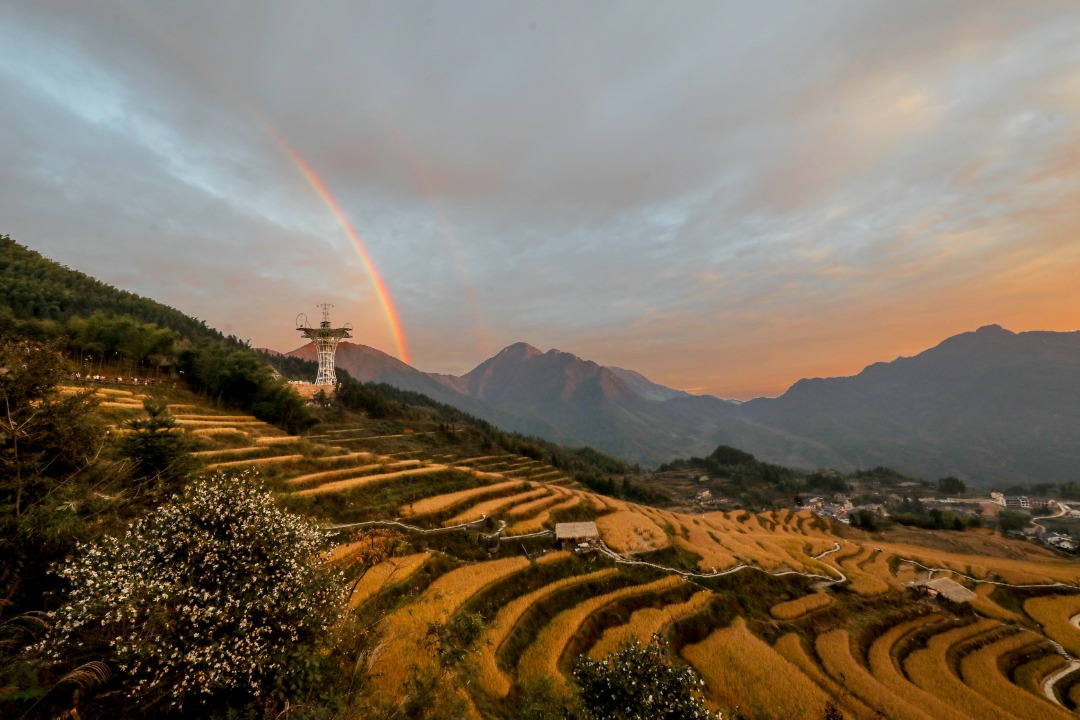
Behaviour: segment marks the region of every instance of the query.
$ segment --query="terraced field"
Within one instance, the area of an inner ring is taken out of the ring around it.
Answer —
[[[371,567],[354,585],[352,611],[366,615],[379,639],[368,662],[376,695],[397,706],[423,678],[441,677],[466,717],[503,717],[535,679],[552,678],[556,689],[564,687],[576,658],[585,652],[602,657],[623,642],[660,634],[670,639],[673,661],[689,663],[703,675],[707,700],[716,708],[739,706],[752,717],[820,717],[829,700],[851,717],[930,718],[1069,718],[1078,696],[1073,657],[1080,653],[1080,564],[1023,542],[971,532],[951,534],[956,549],[847,531],[843,536],[806,512],[682,514],[599,496],[584,489],[558,469],[531,458],[441,442],[437,424],[325,423],[305,437],[289,436],[253,418],[182,401],[170,406],[183,430],[199,443],[196,455],[208,472],[256,468],[290,507],[318,516],[337,529],[342,542],[334,560],[348,562],[356,533],[370,527],[391,528],[404,538],[401,552]],[[940,605],[907,591],[906,583],[929,575],[950,577],[977,592],[977,599],[964,609]],[[551,530],[556,522],[596,520],[603,546],[588,556],[555,551]],[[483,626],[462,660],[450,664],[429,631],[468,617],[480,617]],[[102,410],[117,429],[141,412],[143,389],[101,388]]]

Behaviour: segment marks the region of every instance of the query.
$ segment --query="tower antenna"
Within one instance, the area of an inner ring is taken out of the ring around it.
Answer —
[[[338,328],[332,327],[329,311],[334,305],[327,303],[321,303],[316,306],[322,310],[322,319],[318,328],[311,327],[306,316],[302,313],[296,317],[297,329],[302,336],[313,341],[316,345],[319,365],[317,377],[314,385],[319,386],[335,386],[337,381],[335,370],[335,356],[338,343],[343,339],[352,337],[349,324]]]

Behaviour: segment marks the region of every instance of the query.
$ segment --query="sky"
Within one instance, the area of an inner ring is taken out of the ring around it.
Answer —
[[[12,0],[0,11],[0,233],[115,286],[157,299],[261,347],[289,350],[302,344],[293,324],[298,312],[318,321],[317,303],[330,302],[334,324],[351,322],[355,338],[426,371],[461,374],[514,341],[566,351],[599,363],[633,369],[666,386],[734,398],[779,394],[801,377],[851,375],[871,363],[915,354],[952,335],[994,323],[1015,330],[1080,330],[1080,5],[1075,2],[834,2],[367,2]]]

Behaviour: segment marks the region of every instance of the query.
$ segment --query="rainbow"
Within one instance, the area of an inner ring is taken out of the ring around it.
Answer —
[[[365,269],[372,280],[377,298],[386,316],[401,360],[409,365],[410,359],[399,315],[384,281],[377,269],[358,233],[351,224],[338,203],[323,181],[303,158],[277,132],[271,133],[279,145],[304,176],[338,221],[356,249]]]
[[[373,283],[377,298],[386,316],[400,359],[406,363],[411,363],[400,319],[387,288],[359,235],[348,220],[327,186],[298,152],[294,150],[263,114],[220,77],[218,73],[189,48],[176,41],[164,26],[157,22],[136,3],[126,0],[112,0],[130,17],[158,40],[165,44],[206,80],[229,97],[265,130],[298,169],[337,219],[357,251],[364,266]]]

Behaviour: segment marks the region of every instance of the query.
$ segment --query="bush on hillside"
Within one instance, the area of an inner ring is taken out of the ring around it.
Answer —
[[[270,493],[256,485],[246,473],[235,478],[221,475],[194,481],[186,493],[132,525],[123,537],[110,537],[83,547],[80,557],[63,565],[59,572],[71,582],[69,601],[52,615],[55,623],[41,647],[51,659],[67,664],[103,659],[119,673],[116,681],[128,704],[127,713],[167,714],[181,709],[209,715],[229,707],[258,706],[272,708],[294,696],[312,679],[303,676],[317,665],[315,650],[342,616],[346,594],[344,578],[321,563],[325,534],[310,521],[278,507]]]
[[[655,635],[647,646],[635,641],[625,645],[602,660],[595,660],[584,655],[574,671],[574,676],[581,689],[581,695],[587,717],[598,720],[691,720],[720,717],[709,712],[700,697],[704,682],[690,666],[676,667],[668,661],[663,640]]]

